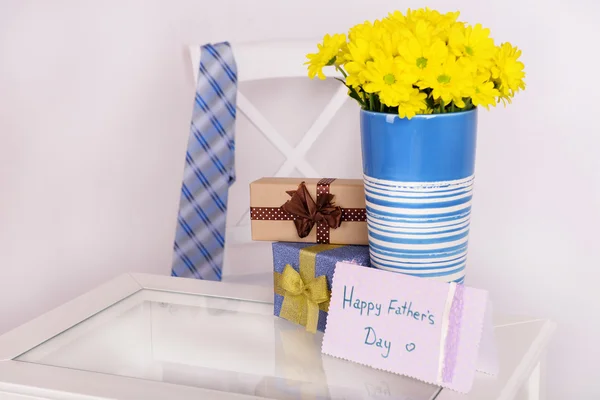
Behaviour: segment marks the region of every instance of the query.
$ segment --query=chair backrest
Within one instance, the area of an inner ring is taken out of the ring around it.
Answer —
[[[244,93],[244,83],[285,78],[304,78],[308,81],[305,63],[307,53],[315,52],[317,40],[312,41],[281,41],[246,43],[231,43],[237,66],[239,84],[237,98],[238,117],[236,123],[236,162],[237,180],[230,190],[227,221],[227,246],[251,241],[250,229],[248,188],[251,180],[264,176],[286,177],[290,176],[319,177],[326,175],[328,171],[320,171],[307,159],[306,154],[348,99],[347,88],[341,84],[335,86],[333,97],[324,106],[319,108],[320,114],[310,123],[309,127],[294,146],[278,131],[264,114]],[[268,142],[249,142],[240,118],[242,113],[249,122]],[[257,166],[252,157],[257,161],[268,156],[266,152],[275,150],[283,156],[283,162],[277,166]],[[191,63],[196,83],[198,75],[200,58],[200,45],[190,46]],[[328,74],[332,77],[342,77],[334,74],[332,67]],[[261,171],[251,170],[255,167]]]

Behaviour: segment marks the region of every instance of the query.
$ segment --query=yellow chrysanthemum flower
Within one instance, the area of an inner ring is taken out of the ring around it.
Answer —
[[[366,66],[367,65],[355,62],[350,62],[345,65],[345,68],[347,73],[346,82],[345,80],[346,85],[350,86],[357,89],[366,83],[366,78],[364,77],[364,73],[366,70]]]
[[[524,76],[525,78],[524,64],[518,60],[522,53],[517,47],[513,47],[510,43],[503,43],[501,46],[497,47],[494,59],[494,64],[491,69],[492,76],[501,95],[502,99],[510,102],[515,93],[525,89]]]
[[[347,85],[354,87],[358,87],[364,84],[366,80],[364,77],[364,72],[366,69],[366,62],[371,60],[371,46],[369,42],[361,38],[358,38],[354,41],[348,43],[348,53],[347,58],[350,59],[344,66],[348,74],[346,81]]]
[[[341,46],[335,60],[334,64],[337,66],[341,66],[345,63],[349,56],[348,42],[344,41]]]
[[[343,34],[338,34],[330,35],[328,34],[324,36],[323,43],[317,45],[319,51],[317,53],[307,54],[308,61],[304,64],[308,66],[308,76],[312,79],[317,75],[321,80],[326,78],[322,71],[323,67],[333,65],[336,61],[338,54],[346,42],[346,36]]]
[[[500,92],[494,87],[494,83],[490,79],[489,74],[480,74],[476,76],[474,81],[474,85],[471,93],[470,94],[471,99],[474,106],[482,106],[489,110],[489,106],[496,106],[497,102],[497,98],[500,96]]]
[[[400,118],[406,118],[410,119],[418,114],[426,114],[427,106],[425,102],[427,95],[421,92],[417,89],[413,89],[409,91],[408,99],[404,101],[400,101],[398,105],[398,114]]]
[[[431,27],[431,35],[436,38],[447,41],[449,28],[455,23],[460,13],[458,12],[451,12],[444,14],[432,9],[427,8],[415,10],[408,10],[405,21],[407,26],[414,30],[419,21],[428,23]]]
[[[432,13],[429,18],[430,23],[434,26],[433,34],[439,36],[442,40],[447,41],[450,27],[455,24],[461,12],[450,12],[443,14],[436,12]]]
[[[348,34],[348,38],[350,42],[354,41],[358,38],[362,38],[368,41],[375,39],[374,30],[374,25],[378,23],[378,20],[373,23],[369,21],[365,21],[364,23],[356,25],[349,30]]]
[[[469,71],[465,66],[458,62],[454,56],[451,54],[443,64],[435,65],[428,69],[424,78],[419,85],[420,89],[432,88],[432,97],[436,100],[441,99],[446,104],[453,102],[458,108],[464,108],[465,104],[462,98],[468,96],[470,90],[473,86],[473,79]]]
[[[372,59],[371,52],[375,47],[374,44],[377,43],[378,30],[372,22],[367,21],[352,28],[349,32],[348,36],[349,40],[347,44],[348,51],[345,55],[344,60],[344,67],[349,76],[346,79],[346,84],[353,87],[358,88],[366,82],[363,73],[366,68],[366,62]]]
[[[451,27],[448,43],[450,48],[457,57],[461,57],[476,71],[483,71],[489,69],[492,64],[492,60],[496,52],[496,47],[492,38],[489,37],[490,33],[489,29],[483,28],[481,24],[478,24],[473,27],[469,26],[465,28],[463,24],[456,24]]]
[[[362,24],[352,29],[349,35],[348,52],[344,66],[348,74],[346,83],[353,87],[357,87],[366,83],[366,79],[364,75],[367,61],[372,61],[374,53],[383,53],[387,56],[395,57],[398,53],[398,46],[402,39],[400,33],[390,21],[376,21],[372,24],[368,23]]]
[[[407,25],[407,20],[405,16],[402,12],[398,11],[394,11],[394,12],[389,13],[387,19],[391,21],[400,25],[405,26]]]
[[[386,55],[394,57],[399,54],[399,47],[402,42],[411,35],[410,31],[403,25],[388,19],[384,19],[376,28],[376,32],[378,33],[378,37],[374,47],[378,50],[383,51]]]
[[[405,68],[413,74],[417,75],[419,79],[423,79],[428,70],[443,63],[448,57],[448,49],[444,42],[438,39],[433,42],[420,41],[414,36],[400,44],[400,58]]]
[[[401,101],[408,101],[411,93],[413,89],[412,84],[416,81],[416,77],[405,71],[401,68],[400,64],[392,58],[381,52],[377,54],[373,61],[368,62],[364,75],[367,81],[364,85],[365,92],[378,94],[381,102],[390,107],[398,106]]]

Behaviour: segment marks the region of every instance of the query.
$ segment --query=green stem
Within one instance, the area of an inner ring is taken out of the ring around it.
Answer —
[[[383,112],[381,113],[385,112],[385,106],[383,102],[380,102],[380,112]]]
[[[335,67],[337,71],[338,70],[344,77],[345,78],[347,78],[348,75],[347,74],[340,66],[336,65]]]
[[[451,112],[455,112],[455,106],[454,102],[455,101],[451,102]]]
[[[440,98],[440,113],[444,113],[444,106],[445,108],[444,100]]]
[[[353,87],[346,85],[346,86],[355,96],[354,98],[358,101],[360,105],[364,107],[365,104],[360,95]]]
[[[343,79],[337,77],[333,78],[339,81],[347,87],[350,92],[350,97],[354,99],[359,103],[361,107],[365,108],[365,102],[363,98],[357,90],[351,86],[347,84],[346,83]]]
[[[364,99],[365,109],[369,110],[368,103],[368,96],[366,92],[363,92],[364,96],[363,95]]]
[[[372,111],[374,111],[375,107],[374,109],[374,95],[375,94],[371,93],[369,95],[369,101],[370,105],[369,103],[370,109]]]

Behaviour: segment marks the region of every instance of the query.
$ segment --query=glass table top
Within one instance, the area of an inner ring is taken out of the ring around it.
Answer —
[[[116,375],[277,399],[315,398],[334,399],[389,398],[405,400],[428,400],[435,397],[438,387],[321,354],[322,333],[315,335],[305,332],[304,328],[273,316],[273,304],[150,290],[142,290],[19,356],[18,361]]]

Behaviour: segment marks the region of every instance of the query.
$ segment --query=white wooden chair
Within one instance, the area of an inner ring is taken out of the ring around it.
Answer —
[[[276,129],[262,110],[245,95],[246,85],[256,83],[253,88],[261,94],[261,86],[265,81],[295,78],[304,78],[303,85],[311,84],[307,76],[305,62],[307,53],[315,52],[317,40],[304,41],[285,41],[242,43],[231,43],[237,65],[238,79],[236,134],[236,165],[237,179],[230,189],[228,209],[225,264],[223,274],[224,280],[231,281],[242,276],[245,283],[249,282],[249,275],[257,273],[257,283],[272,284],[272,263],[270,243],[251,241],[249,210],[249,182],[264,176],[341,177],[360,177],[361,165],[358,143],[358,120],[353,124],[355,131],[351,140],[351,148],[356,150],[352,160],[345,159],[348,154],[340,154],[331,163],[339,163],[344,176],[331,176],[332,168],[318,168],[308,161],[307,155],[312,147],[345,104],[350,103],[346,87],[335,80],[335,85],[328,85],[330,98],[319,110],[318,116],[313,120],[296,145],[292,145],[281,130]],[[200,45],[192,45],[190,51],[192,69],[196,83],[200,58]],[[256,138],[248,140],[250,130],[257,130],[268,142],[262,142]],[[284,162],[265,165],[263,161],[271,157],[280,158],[282,154]],[[290,124],[303,116],[297,110],[292,110]],[[281,93],[266,93],[276,104]],[[332,77],[342,77],[330,68],[327,74]],[[357,110],[352,107],[352,114],[358,116]]]

